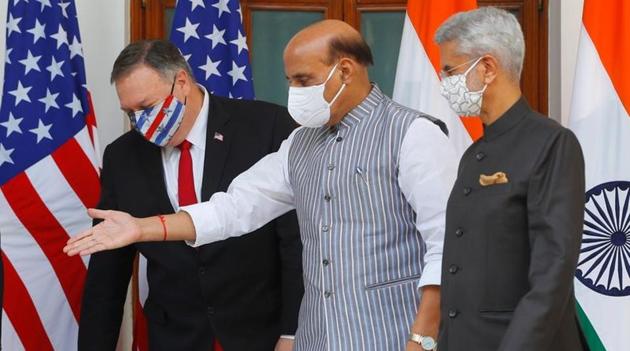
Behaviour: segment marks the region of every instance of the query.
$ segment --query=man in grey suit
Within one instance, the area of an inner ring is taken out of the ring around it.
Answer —
[[[462,157],[456,182],[448,202],[442,280],[442,324],[440,330],[440,351],[582,351],[579,328],[576,320],[573,282],[582,235],[584,206],[584,163],[579,143],[571,131],[531,109],[523,97],[519,85],[525,47],[520,25],[512,14],[495,8],[483,8],[453,16],[438,29],[436,39],[441,51],[443,93],[457,112],[462,115],[479,115],[484,125],[484,136],[468,148]]]
[[[226,193],[217,193],[206,203],[182,207],[182,212],[164,217],[164,226],[158,217],[138,219],[120,212],[90,210],[92,216],[105,219],[103,223],[71,241],[66,250],[71,254],[83,254],[116,247],[138,241],[167,240],[189,240],[195,246],[247,233],[292,209],[297,210],[302,240],[305,294],[302,303],[295,340],[295,351],[375,351],[434,350],[439,322],[439,285],[446,199],[454,181],[456,158],[445,124],[434,118],[398,105],[369,82],[367,67],[373,62],[370,49],[357,31],[341,21],[322,21],[306,28],[293,37],[284,51],[285,72],[290,86],[288,108],[291,115],[302,126],[289,136],[277,152],[266,157],[235,179]]]

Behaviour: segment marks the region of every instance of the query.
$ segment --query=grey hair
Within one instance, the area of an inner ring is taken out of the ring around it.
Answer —
[[[454,40],[457,54],[468,56],[472,58],[490,54],[497,58],[501,66],[516,80],[520,78],[524,61],[525,47],[523,34],[520,24],[514,15],[504,10],[493,7],[484,7],[474,10],[455,14],[445,21],[437,30],[434,40],[438,45]]]
[[[189,65],[177,47],[171,42],[164,40],[143,40],[129,44],[119,55],[115,61],[111,74],[110,82],[113,83],[130,73],[137,67],[143,64],[153,69],[159,73],[162,78],[168,81],[173,81],[176,74],[183,69],[190,77],[193,81],[195,80]]]

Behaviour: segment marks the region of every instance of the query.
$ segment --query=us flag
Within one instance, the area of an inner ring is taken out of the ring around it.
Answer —
[[[238,0],[182,0],[177,3],[170,36],[170,40],[178,46],[190,65],[197,81],[206,87],[209,92],[221,96],[235,98],[254,99],[254,93],[248,47],[242,21],[242,13],[240,4]]]
[[[61,250],[71,233],[79,233],[92,225],[85,208],[95,206],[99,196],[99,166],[95,150],[96,126],[86,82],[83,54],[75,6],[73,0],[8,0],[8,7],[2,100],[0,108],[0,231],[4,277],[4,300],[2,318],[2,350],[74,350],[76,346],[81,300],[88,259],[66,256]]]

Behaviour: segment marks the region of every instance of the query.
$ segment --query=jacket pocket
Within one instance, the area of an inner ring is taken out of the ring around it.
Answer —
[[[509,324],[513,316],[513,310],[480,310],[479,314],[481,318],[489,321],[496,322],[503,324]]]
[[[505,194],[509,194],[512,188],[512,183],[505,183],[503,184],[496,184],[485,186],[480,186],[476,191],[472,191],[474,195],[485,196],[497,196]]]
[[[421,274],[416,274],[416,275],[390,280],[383,282],[375,283],[366,285],[365,288],[367,290],[375,290],[400,285],[414,281],[420,280]]]

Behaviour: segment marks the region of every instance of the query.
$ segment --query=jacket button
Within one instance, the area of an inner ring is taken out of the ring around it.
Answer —
[[[478,161],[480,161],[484,159],[486,155],[482,152],[480,152],[475,155],[475,156]]]
[[[343,137],[339,136],[336,138],[336,142],[341,142],[343,139]]]
[[[458,237],[462,237],[464,233],[464,232],[462,228],[458,228],[457,230],[456,228],[455,235]]]
[[[327,194],[324,196],[324,200],[328,202],[331,200],[331,196]]]
[[[198,271],[200,275],[205,275],[206,271],[207,270],[203,267],[200,267]]]
[[[322,231],[324,232],[328,232],[329,230],[329,226],[327,225],[323,225],[322,227]]]
[[[470,187],[465,187],[463,190],[463,194],[466,196],[470,194],[472,190]]]
[[[327,167],[329,171],[330,171],[334,170],[335,166],[334,164],[329,164],[328,167]]]
[[[324,296],[325,298],[329,298],[332,294],[331,292],[327,291],[324,293]]]
[[[209,316],[213,316],[215,312],[214,308],[210,306],[208,306],[207,309],[207,313]]]
[[[456,265],[451,265],[448,270],[450,272],[448,273],[454,274],[458,271],[459,267]]]
[[[322,262],[322,263],[324,266],[328,266],[330,263],[331,262],[327,259],[324,259]]]
[[[454,318],[458,315],[458,311],[454,309],[452,309],[448,311],[448,314],[449,318]]]

